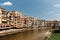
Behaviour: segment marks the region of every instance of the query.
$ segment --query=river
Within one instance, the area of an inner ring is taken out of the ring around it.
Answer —
[[[36,30],[38,29],[34,30],[26,31],[25,32],[13,34],[11,35],[0,37],[0,40],[42,40],[44,35],[45,30]]]

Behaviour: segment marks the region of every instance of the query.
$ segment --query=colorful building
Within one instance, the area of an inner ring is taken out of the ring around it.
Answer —
[[[21,14],[23,13],[16,11],[14,11],[8,12],[4,9],[0,7],[0,29],[4,29],[15,28],[37,28],[35,27],[40,28],[45,27],[58,28],[56,29],[60,28],[60,21],[55,20],[53,21],[41,20],[30,16],[24,15]]]
[[[3,29],[10,28],[9,25],[10,27],[9,23],[9,19],[7,15],[8,15],[8,12],[4,9],[0,7],[0,29]]]
[[[8,16],[9,15],[10,26],[12,27],[21,28],[22,26],[21,27],[21,22],[22,14],[21,13],[16,11],[11,11],[13,12],[9,12]]]

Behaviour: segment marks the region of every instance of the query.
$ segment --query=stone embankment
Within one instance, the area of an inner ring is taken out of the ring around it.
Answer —
[[[6,30],[0,31],[0,36],[3,36],[13,34],[20,32],[23,32],[25,30],[23,29],[8,29],[10,30]]]
[[[35,30],[36,28],[31,29],[27,28],[29,29],[23,28],[25,29],[14,29],[4,30],[0,31],[0,36],[4,36],[17,33],[22,32],[24,32],[30,30]]]

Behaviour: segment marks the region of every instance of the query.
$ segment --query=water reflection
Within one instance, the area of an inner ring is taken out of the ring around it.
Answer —
[[[39,37],[44,30],[30,30],[32,31],[28,31],[21,33],[19,33],[15,34],[2,37],[0,37],[0,40],[40,40],[40,37]]]

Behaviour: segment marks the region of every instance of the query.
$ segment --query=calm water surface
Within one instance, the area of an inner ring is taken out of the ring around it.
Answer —
[[[0,37],[0,40],[41,40],[41,39],[40,35],[45,31],[43,30],[30,30],[32,31],[28,31],[20,33],[15,34],[2,37]]]

